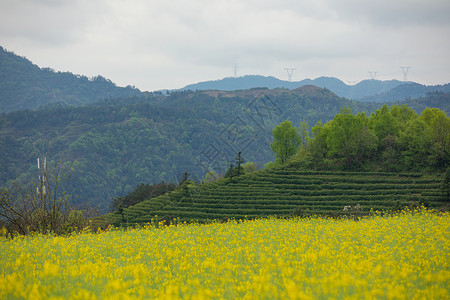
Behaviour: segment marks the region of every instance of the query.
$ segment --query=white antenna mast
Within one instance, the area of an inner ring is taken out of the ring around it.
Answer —
[[[46,193],[46,186],[47,182],[46,181],[47,161],[45,156],[43,160],[42,169],[41,166],[41,161],[39,157],[37,158],[38,170],[40,170],[38,177],[39,179],[39,186],[35,188],[38,195],[42,193],[42,195],[45,195]]]

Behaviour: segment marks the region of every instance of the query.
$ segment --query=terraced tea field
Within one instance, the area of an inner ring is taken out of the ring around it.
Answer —
[[[197,220],[234,218],[239,219],[261,217],[272,215],[284,216],[295,215],[308,215],[315,214],[336,216],[355,213],[353,209],[344,210],[345,205],[354,208],[358,204],[362,210],[357,214],[369,214],[370,210],[379,211],[401,209],[407,206],[423,204],[431,208],[440,208],[448,204],[442,196],[441,188],[442,182],[442,177],[412,173],[403,174],[389,173],[301,171],[290,169],[284,170],[268,171],[264,170],[251,174],[242,176],[231,182],[225,179],[212,183],[199,185],[190,189],[187,194],[182,191],[178,191],[148,200],[124,210],[123,218],[129,223],[149,223],[157,214],[157,219],[167,219],[178,218],[182,220]],[[110,222],[121,220],[122,216],[115,214],[108,217]]]

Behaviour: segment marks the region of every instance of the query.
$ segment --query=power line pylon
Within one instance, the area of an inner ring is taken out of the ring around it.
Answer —
[[[407,76],[408,72],[411,67],[412,66],[407,66],[405,67],[400,67],[402,70],[404,75],[403,80],[405,83],[407,80]]]
[[[235,78],[237,78],[237,72],[238,68],[236,63],[233,68],[234,79]]]
[[[296,68],[285,68],[285,69],[287,72],[288,77],[288,81],[292,82],[292,76],[295,69]]]
[[[368,71],[369,74],[372,80],[374,80],[376,76],[376,73],[377,75],[378,71]]]

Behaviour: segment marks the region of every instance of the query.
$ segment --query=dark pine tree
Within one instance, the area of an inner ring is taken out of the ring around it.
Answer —
[[[244,162],[244,160],[241,151],[239,151],[235,159],[236,165],[236,176],[241,176],[239,175],[243,174],[243,169],[242,165]]]
[[[225,178],[229,178],[231,182],[232,180],[233,182],[234,171],[234,167],[233,163],[230,163],[228,170],[226,171]]]

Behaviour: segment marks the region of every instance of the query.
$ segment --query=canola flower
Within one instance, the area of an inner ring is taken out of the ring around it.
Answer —
[[[0,237],[0,299],[328,299],[332,298],[341,299],[450,299],[449,214],[434,214],[423,210],[386,217],[378,216],[358,221],[316,218],[281,220],[272,219],[199,225],[182,225],[159,228],[151,227],[95,233],[85,232],[64,237],[35,235],[8,239]]]

